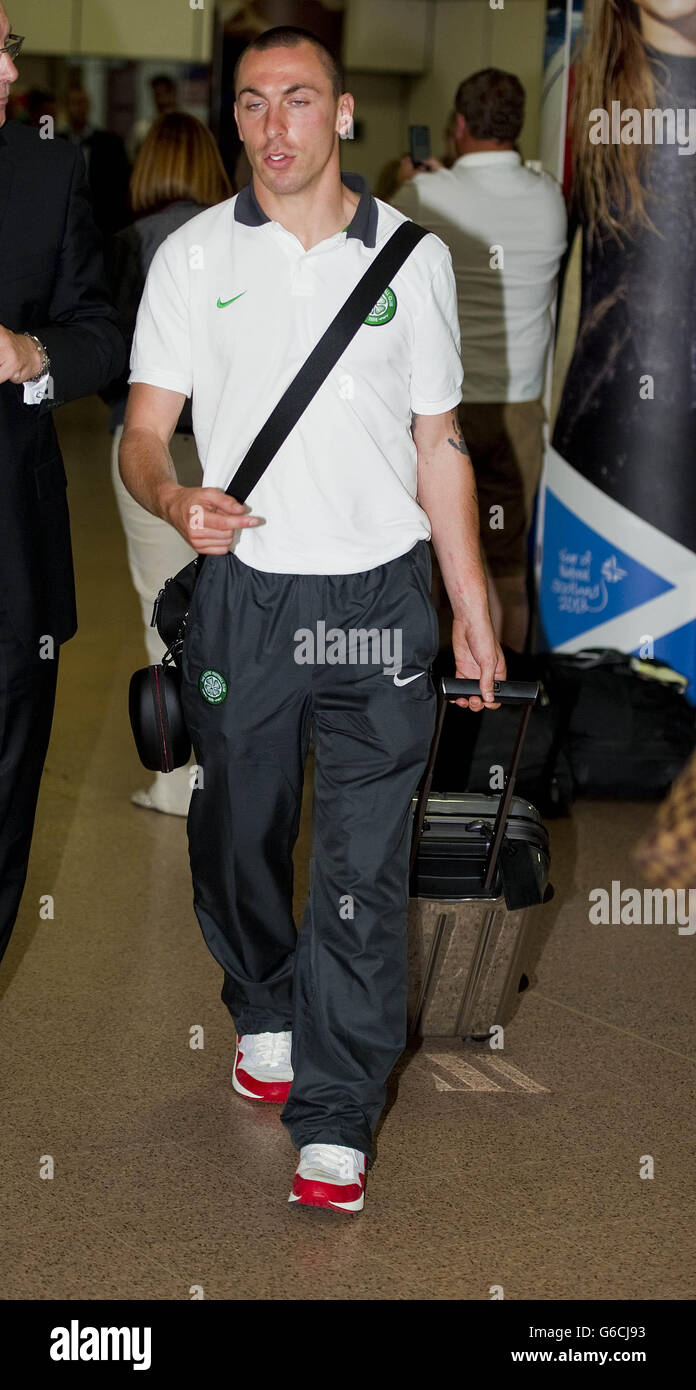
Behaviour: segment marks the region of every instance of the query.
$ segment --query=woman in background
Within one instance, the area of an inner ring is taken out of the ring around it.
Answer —
[[[183,112],[168,112],[154,122],[141,147],[131,178],[130,199],[137,220],[113,239],[108,260],[109,277],[124,336],[131,345],[139,304],[149,267],[157,248],[171,232],[206,208],[228,199],[233,192],[212,134],[199,120]],[[157,633],[150,625],[154,600],[165,579],[181,570],[196,554],[173,528],[138,505],[126,490],[119,475],[118,453],[123,427],[128,390],[127,374],[110,390],[112,446],[112,480],[125,537],[131,576],[141,604],[149,663],[159,663],[164,649]],[[130,800],[140,807],[183,816],[187,814],[191,791],[189,768],[184,767],[167,774],[157,773],[149,791],[136,791]],[[191,401],[186,401],[169,446],[179,484],[191,487],[201,485],[202,473],[193,435]]]
[[[569,247],[578,221],[582,230],[582,298],[578,334],[553,435],[553,448],[569,465],[627,511],[624,534],[615,520],[612,543],[636,553],[636,527],[643,523],[696,553],[696,154],[675,142],[647,143],[642,130],[645,112],[687,113],[696,108],[696,0],[586,0],[584,43],[575,69],[571,117],[573,181]],[[654,652],[696,678],[696,608],[685,597],[669,631],[655,634]],[[615,141],[609,120],[623,112],[621,139]],[[635,623],[635,646],[645,628]],[[609,128],[602,135],[600,117]]]

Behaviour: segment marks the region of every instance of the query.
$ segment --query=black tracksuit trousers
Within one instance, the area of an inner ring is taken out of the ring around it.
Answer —
[[[429,669],[438,647],[438,619],[430,598],[430,553],[423,540],[399,558],[364,572],[332,576],[267,573],[245,565],[233,554],[207,558],[192,600],[183,659],[183,701],[202,783],[193,793],[188,823],[195,910],[208,947],[226,974],[222,994],[239,1034],[292,1029],[293,1086],[281,1116],[296,1148],[317,1141],[353,1147],[372,1157],[372,1137],[385,1101],[386,1082],[406,1040],[408,863],[412,799],[424,769],[434,728],[436,697]],[[309,900],[298,936],[292,915],[292,852],[298,833],[305,761],[312,729],[316,756]]]

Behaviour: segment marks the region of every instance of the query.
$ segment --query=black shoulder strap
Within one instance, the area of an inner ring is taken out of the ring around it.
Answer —
[[[427,233],[426,229],[409,220],[400,225],[370,265],[278,402],[248,450],[226,491],[240,501],[244,502],[250,493],[375,304],[416,245]]]

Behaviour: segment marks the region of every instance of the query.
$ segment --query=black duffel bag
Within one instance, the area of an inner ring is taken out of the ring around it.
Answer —
[[[578,795],[626,799],[655,799],[663,797],[696,746],[696,712],[685,696],[687,680],[664,662],[632,656],[613,649],[589,649],[573,654],[547,653],[520,655],[505,649],[509,679],[540,681],[540,698],[533,709],[517,777],[518,794],[532,802],[546,818],[566,813]],[[483,711],[478,720],[459,720],[460,711],[452,704],[447,710],[433,780],[437,791],[495,791],[497,775],[509,756],[515,734],[515,715],[502,708],[493,716]],[[455,673],[452,650],[440,652],[434,669],[442,676]]]
[[[565,747],[572,770],[576,795],[631,799],[662,798],[696,746],[696,712],[685,696],[687,680],[664,662],[637,657],[611,649],[589,649],[573,654],[548,653],[538,658],[540,678],[565,727]]]

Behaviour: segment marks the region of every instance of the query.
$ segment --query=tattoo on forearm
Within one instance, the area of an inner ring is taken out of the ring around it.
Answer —
[[[451,428],[455,437],[448,437],[448,442],[451,447],[455,449],[463,455],[469,456],[469,452],[460,427],[457,412],[452,410],[451,419]]]
[[[461,435],[459,438],[448,438],[448,444],[462,454],[468,456],[469,452],[466,443]]]

